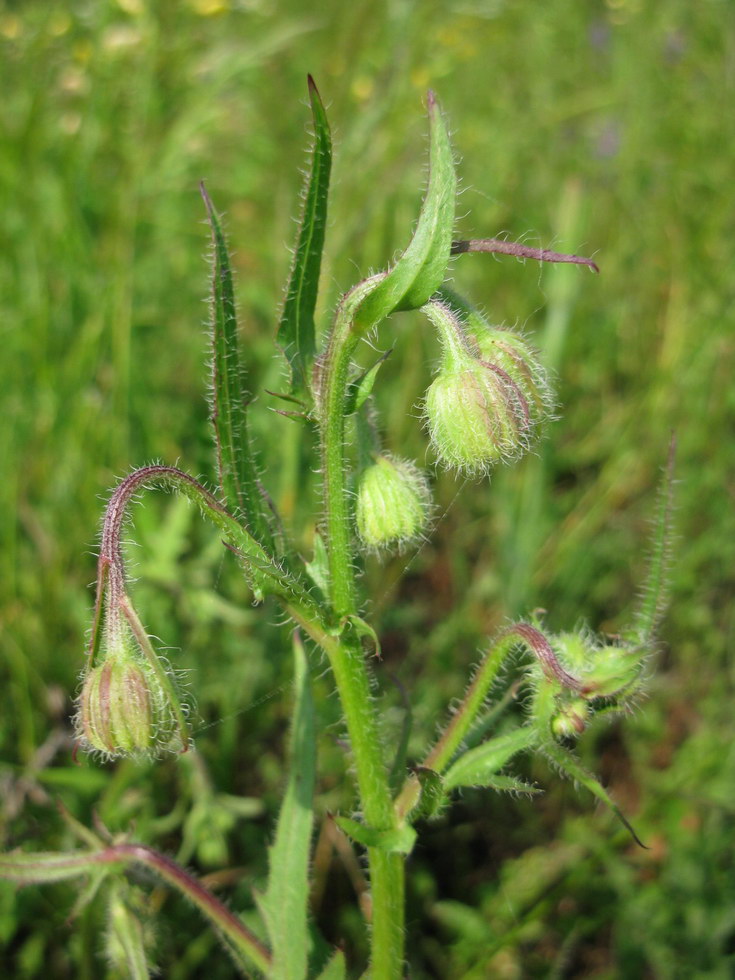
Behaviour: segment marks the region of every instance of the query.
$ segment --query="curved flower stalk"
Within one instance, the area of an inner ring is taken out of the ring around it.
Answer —
[[[159,486],[180,492],[198,505],[202,513],[224,533],[228,544],[243,561],[245,571],[257,595],[275,594],[290,607],[293,614],[309,622],[319,617],[315,604],[298,580],[285,571],[207,489],[190,476],[173,467],[151,466],[140,468],[123,480],[112,494],[104,517],[98,561],[97,589],[94,614],[76,721],[77,733],[83,748],[96,750],[108,756],[133,755],[154,756],[166,751],[186,751],[189,745],[187,711],[178,692],[175,678],[156,652],[127,592],[127,576],[121,542],[129,505],[144,487]]]

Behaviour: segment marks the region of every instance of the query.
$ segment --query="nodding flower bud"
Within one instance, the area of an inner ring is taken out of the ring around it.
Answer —
[[[508,375],[521,392],[533,424],[542,421],[553,408],[554,396],[547,372],[541,363],[536,352],[524,337],[506,328],[489,325],[475,310],[468,312],[466,327],[468,333],[477,346],[483,360],[494,364]]]
[[[167,749],[181,749],[181,709],[168,677],[160,664],[154,669],[139,648],[130,628],[126,622],[116,617],[113,625],[108,621],[106,649],[101,660],[85,674],[79,699],[76,723],[77,735],[84,748],[98,751],[109,757],[132,756],[155,756]]]
[[[560,659],[570,671],[576,675],[583,684],[582,697],[589,701],[598,698],[605,698],[618,702],[621,706],[636,695],[642,686],[645,651],[636,646],[617,645],[610,643],[602,644],[586,631],[558,634],[553,640],[553,646]]]
[[[430,491],[425,477],[411,462],[380,455],[361,474],[357,489],[356,519],[358,534],[363,543],[371,548],[377,548],[403,545],[420,535],[427,522],[430,506]]]
[[[443,346],[442,364],[426,395],[425,410],[430,437],[440,460],[446,466],[469,472],[483,472],[497,462],[522,455],[531,441],[540,413],[542,385],[532,380],[539,375],[524,352],[528,349],[520,338],[494,337],[508,332],[494,331],[488,334],[487,355],[465,330],[465,325],[449,304],[442,301],[433,301],[424,308],[431,320],[439,327]]]

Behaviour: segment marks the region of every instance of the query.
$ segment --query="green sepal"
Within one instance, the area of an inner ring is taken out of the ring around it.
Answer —
[[[317,298],[322,255],[325,235],[332,154],[331,134],[324,107],[313,79],[308,75],[308,84],[314,130],[314,139],[310,169],[305,190],[302,218],[284,304],[277,333],[277,341],[289,363],[291,374],[291,393],[308,391],[308,382],[316,347],[314,314]]]
[[[383,364],[392,353],[393,347],[382,355],[376,362],[356,379],[348,385],[345,402],[345,416],[351,415],[359,410],[370,395],[379,371]]]
[[[217,459],[220,488],[231,511],[244,518],[253,535],[263,544],[270,544],[272,539],[265,511],[265,503],[259,487],[256,465],[250,447],[247,417],[247,409],[251,396],[247,390],[240,358],[237,318],[231,267],[226,241],[219,219],[203,183],[199,187],[205,203],[212,236],[212,279],[211,322],[213,350],[212,365],[211,407],[217,452]]]
[[[427,767],[419,766],[414,770],[421,787],[421,793],[418,804],[412,812],[412,819],[430,818],[438,814],[447,800],[447,791],[443,777],[434,770]]]
[[[315,980],[345,980],[346,974],[346,966],[344,954],[341,950],[336,950],[328,962]]]
[[[529,748],[538,743],[538,735],[532,727],[520,727],[511,732],[492,739],[466,752],[458,758],[445,774],[444,783],[447,790],[462,786],[489,786],[489,782],[514,755]]]
[[[256,901],[266,923],[273,956],[272,976],[284,980],[303,980],[307,974],[309,870],[310,844],[313,828],[313,797],[316,767],[316,748],[314,715],[306,657],[299,634],[295,632],[293,641],[295,702],[293,711],[289,760],[289,776],[278,820],[274,844],[269,849],[269,875],[267,891]]]
[[[455,212],[456,176],[448,132],[438,104],[431,91],[427,101],[430,135],[429,181],[416,228],[409,244],[395,265],[362,302],[356,316],[356,328],[361,335],[394,311],[421,308],[442,284],[449,263]]]
[[[387,852],[407,855],[411,853],[417,836],[416,832],[410,825],[384,830],[372,828],[345,817],[338,816],[333,819],[344,833],[357,843],[369,848],[373,848]]]

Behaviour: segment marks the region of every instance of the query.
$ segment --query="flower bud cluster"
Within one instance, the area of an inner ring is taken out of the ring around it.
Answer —
[[[404,545],[420,536],[427,522],[430,508],[430,493],[425,476],[410,462],[379,454],[373,463],[362,472],[357,486],[356,518],[357,528],[360,539],[369,549]]]
[[[523,338],[506,330],[491,327],[474,311],[466,319],[448,302],[442,299],[433,301],[425,307],[426,313],[439,329],[443,348],[441,367],[426,395],[425,412],[431,440],[439,459],[445,466],[469,473],[484,472],[493,464],[521,456],[532,441],[539,423],[548,412],[551,402],[550,386],[538,358]]]

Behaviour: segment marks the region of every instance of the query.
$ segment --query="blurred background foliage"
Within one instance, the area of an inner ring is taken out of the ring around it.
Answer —
[[[460,237],[499,236],[596,256],[602,273],[471,254],[454,264],[454,282],[499,321],[528,330],[558,377],[560,412],[536,455],[475,485],[436,476],[437,527],[421,550],[364,570],[368,607],[384,640],[384,660],[375,666],[389,725],[400,724],[404,692],[413,707],[415,752],[430,737],[448,701],[460,693],[485,636],[508,617],[542,606],[553,629],[584,621],[611,634],[625,625],[644,571],[649,522],[671,429],[678,434],[676,542],[671,572],[671,605],[651,667],[650,697],[635,716],[589,732],[579,747],[651,847],[643,852],[539,759],[526,773],[547,791],[539,801],[468,793],[446,817],[425,827],[410,866],[409,948],[414,977],[731,977],[735,968],[733,637],[734,448],[732,199],[735,7],[724,0],[546,0],[401,0],[303,5],[293,0],[27,0],[0,3],[1,127],[0,426],[0,846],[50,850],[74,846],[53,804],[57,798],[86,823],[95,811],[112,833],[126,831],[179,857],[249,915],[279,797],[289,702],[288,639],[274,607],[254,609],[231,557],[184,503],[152,493],[134,517],[137,604],[186,677],[196,700],[197,754],[153,765],[71,763],[70,718],[91,604],[96,530],[105,493],[130,467],[157,459],[212,476],[204,373],[207,234],[196,182],[203,177],[230,230],[253,390],[278,387],[282,368],[271,344],[288,267],[307,139],[306,72],[316,76],[338,143],[320,316],[323,329],[339,293],[389,260],[406,241],[416,215],[425,165],[424,92],[434,87],[453,126],[461,180]],[[0,953],[5,976],[99,977],[103,913],[92,906],[67,923],[75,892],[63,885],[17,890],[0,886]],[[383,327],[375,344],[396,347],[377,384],[386,446],[430,463],[417,407],[438,349],[421,317],[403,315]],[[167,978],[228,977],[232,968],[192,909],[148,883],[148,908],[161,914],[155,954]],[[364,958],[356,900],[362,870],[322,829],[314,864],[316,921],[327,940],[344,943],[358,969]],[[297,431],[261,394],[253,411],[268,486],[294,525],[304,509],[290,485]],[[315,661],[321,718],[319,815],[353,803],[330,680]]]

